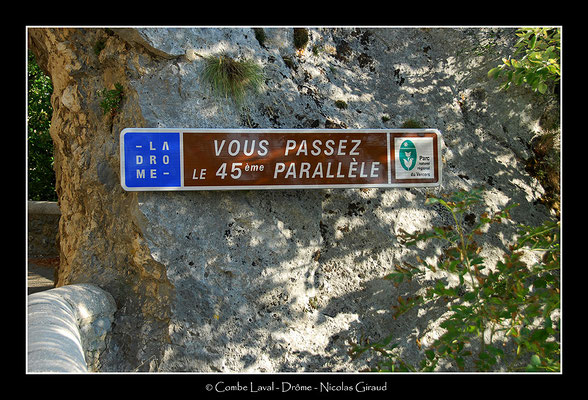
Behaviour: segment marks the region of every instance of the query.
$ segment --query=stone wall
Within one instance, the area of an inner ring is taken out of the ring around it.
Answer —
[[[37,201],[28,201],[27,214],[27,230],[28,240],[27,253],[29,257],[36,257],[40,256],[47,257],[54,257],[59,255],[59,237],[58,230],[60,214],[59,208],[55,202]]]
[[[378,339],[393,332],[404,356],[413,361],[422,355],[415,339],[426,341],[437,334],[438,322],[446,310],[442,307],[420,310],[394,321],[390,309],[391,300],[401,294],[383,277],[402,261],[441,254],[436,243],[416,250],[399,245],[395,234],[451,222],[444,210],[423,204],[429,189],[358,189],[197,192],[124,192],[119,183],[119,133],[126,127],[255,128],[398,128],[409,123],[441,130],[443,134],[444,185],[434,193],[484,186],[488,210],[494,211],[512,201],[522,204],[511,213],[518,223],[537,224],[549,217],[549,210],[538,202],[544,191],[539,182],[524,171],[525,160],[531,156],[530,139],[544,132],[546,98],[517,87],[506,94],[485,75],[514,45],[513,29],[322,28],[309,30],[310,41],[303,53],[293,46],[293,28],[265,28],[266,40],[260,44],[251,28],[136,28],[100,29],[30,28],[28,45],[54,82],[52,136],[55,146],[55,166],[60,210],[60,262],[58,286],[91,281],[111,293],[118,304],[115,319],[101,362],[103,371],[354,371],[365,366],[367,359],[352,360],[347,353],[348,343],[363,338]],[[220,54],[251,59],[263,66],[266,77],[264,92],[250,95],[243,106],[215,95],[201,78],[204,56]],[[484,252],[492,260],[513,241],[515,226],[504,226],[505,232],[485,235]],[[116,82],[123,86],[124,98],[117,113],[102,114],[99,91],[113,88]],[[412,282],[417,291],[428,282]]]

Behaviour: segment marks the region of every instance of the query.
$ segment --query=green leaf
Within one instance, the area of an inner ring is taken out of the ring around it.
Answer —
[[[520,85],[523,81],[525,77],[523,73],[517,71],[514,75],[513,80],[513,81],[515,84],[516,85]]]
[[[483,264],[484,262],[484,258],[482,257],[477,257],[470,261],[471,266],[472,265],[476,265]]]
[[[503,303],[501,299],[496,297],[490,297],[489,300],[489,302],[493,304],[500,305]]]
[[[549,337],[549,335],[546,329],[539,329],[534,332],[533,333],[530,338],[533,341],[543,342],[544,341]]]
[[[534,49],[536,44],[537,38],[537,36],[535,35],[533,35],[530,40],[529,44],[529,48],[532,50]]]
[[[450,209],[449,205],[442,199],[434,197],[428,197],[425,201],[425,205],[430,205],[434,204],[439,203],[443,205],[447,208]]]
[[[541,277],[542,278],[537,278],[533,283],[534,288],[546,288],[547,284],[547,282],[545,278]]]
[[[493,346],[489,345],[486,348],[487,350],[495,356],[503,356],[504,354],[503,350]]]
[[[491,78],[495,79],[498,78],[502,70],[500,67],[495,67],[497,68],[492,68],[488,73],[488,77]]]
[[[398,284],[402,283],[405,279],[410,280],[412,274],[408,273],[395,272],[387,275],[382,278],[388,280],[392,280],[393,282]]]
[[[388,346],[390,342],[391,342],[395,335],[393,334],[392,334],[388,336],[381,341],[375,344],[374,347],[378,347],[379,348]],[[391,350],[397,347],[398,345],[399,344],[394,344],[388,349]]]
[[[464,361],[463,357],[458,356],[454,358],[457,364],[459,369],[462,370],[465,368],[465,359]]]
[[[550,73],[556,75],[560,76],[560,71],[557,65],[548,65],[547,68]]]
[[[532,52],[527,55],[527,59],[532,62],[535,63],[540,63],[541,61],[541,57],[542,57],[540,52]]]
[[[429,349],[425,351],[426,358],[432,361],[435,357],[435,353],[434,351]]]
[[[467,292],[463,297],[464,300],[467,301],[473,301],[476,297],[476,293],[474,292]]]

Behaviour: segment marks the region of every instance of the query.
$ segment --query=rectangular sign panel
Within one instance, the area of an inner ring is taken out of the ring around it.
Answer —
[[[433,129],[374,130],[334,129],[191,129],[127,128],[122,131],[120,137],[121,169],[121,186],[129,191],[168,190],[230,190],[249,189],[403,187],[440,186],[442,172],[440,131]]]

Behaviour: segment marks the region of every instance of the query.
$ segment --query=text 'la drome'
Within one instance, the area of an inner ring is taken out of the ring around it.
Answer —
[[[157,165],[157,155],[149,155],[149,165]],[[145,169],[137,169],[136,174],[137,172],[137,178],[145,178]],[[141,165],[144,161],[143,155],[136,155],[136,165]],[[162,158],[162,163],[167,166],[170,162],[169,155],[165,154]],[[150,178],[157,178],[157,171],[154,169],[150,169]],[[162,145],[162,150],[170,150],[168,142],[164,141]],[[149,150],[158,150],[153,147],[153,142],[149,141]],[[136,148],[141,148],[143,145],[136,145]],[[163,173],[166,175],[169,173]]]

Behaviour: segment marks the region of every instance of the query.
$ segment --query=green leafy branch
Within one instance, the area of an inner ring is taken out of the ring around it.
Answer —
[[[516,33],[519,39],[515,46],[516,50],[513,56],[522,55],[521,59],[511,57],[502,59],[503,64],[491,69],[488,73],[489,78],[503,78],[507,81],[501,88],[507,90],[512,84],[519,85],[525,83],[531,86],[533,90],[545,94],[550,85],[553,89],[560,79],[560,73],[561,33],[559,28],[520,28]]]
[[[459,285],[451,287],[442,279],[438,279],[424,294],[397,298],[393,308],[395,319],[409,310],[441,299],[445,301],[452,313],[440,325],[445,333],[426,350],[418,368],[409,365],[394,354],[395,344],[391,344],[391,336],[377,343],[353,344],[350,354],[356,356],[370,349],[382,355],[376,371],[416,370],[433,371],[441,359],[450,360],[461,370],[466,368],[466,360],[473,359],[476,370],[483,371],[505,368],[509,370],[556,371],[560,370],[559,351],[559,319],[552,320],[560,306],[559,279],[560,262],[559,239],[559,222],[549,221],[537,227],[520,226],[517,241],[493,268],[488,266],[475,239],[491,224],[498,224],[510,219],[510,211],[516,204],[492,214],[485,212],[480,215],[476,224],[469,228],[464,225],[464,214],[475,204],[482,200],[482,190],[459,191],[447,196],[427,198],[425,205],[441,204],[452,214],[455,226],[435,227],[430,230],[409,234],[403,231],[399,238],[406,246],[413,246],[420,242],[434,239],[443,241],[447,247],[434,266],[417,257],[418,267],[407,263],[395,267],[395,271],[383,278],[390,280],[397,286],[427,271],[443,271],[458,278]],[[531,266],[522,261],[524,251],[541,252],[541,261]]]

